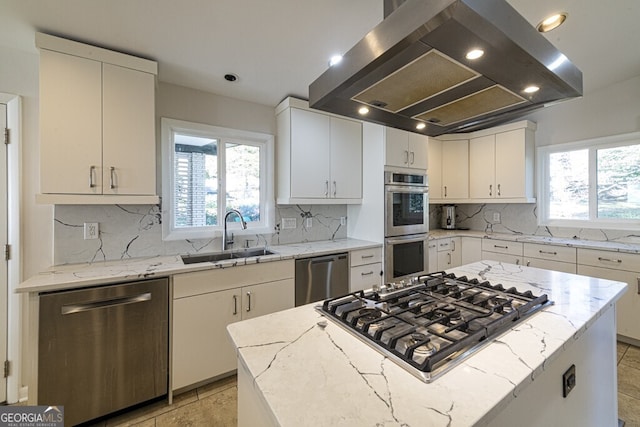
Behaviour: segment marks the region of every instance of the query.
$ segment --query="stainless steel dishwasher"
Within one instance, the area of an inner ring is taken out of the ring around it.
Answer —
[[[38,386],[38,405],[64,405],[65,425],[71,426],[168,394],[168,278],[40,294],[39,315]]]
[[[318,301],[337,296],[346,295],[349,291],[348,255],[346,253],[330,255],[300,259],[296,260],[295,269],[295,305],[298,306]]]

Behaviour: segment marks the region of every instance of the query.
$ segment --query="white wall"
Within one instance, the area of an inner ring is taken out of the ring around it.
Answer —
[[[640,76],[633,78],[588,94],[582,98],[568,101],[537,111],[525,118],[537,122],[536,141],[537,146],[556,144],[612,135],[634,132],[640,130]]]

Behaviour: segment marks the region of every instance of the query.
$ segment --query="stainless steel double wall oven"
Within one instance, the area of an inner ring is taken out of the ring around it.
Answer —
[[[428,267],[428,233],[429,225],[428,202],[428,185],[427,176],[423,174],[412,174],[392,172],[385,172],[385,280],[389,282],[425,273]]]

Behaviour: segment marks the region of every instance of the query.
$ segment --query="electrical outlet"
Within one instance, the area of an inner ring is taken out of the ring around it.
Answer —
[[[306,218],[305,221],[305,227],[307,228],[311,228],[313,225],[313,219],[311,218]]]
[[[341,218],[340,216],[340,224],[341,226],[345,226],[346,224],[346,217],[342,216]]]
[[[297,226],[297,221],[295,217],[293,218],[282,218],[282,229],[295,229]]]
[[[84,223],[84,240],[98,239],[99,235],[99,223]]]
[[[500,223],[501,221],[501,214],[498,212],[494,212],[493,215],[493,222],[496,223]]]

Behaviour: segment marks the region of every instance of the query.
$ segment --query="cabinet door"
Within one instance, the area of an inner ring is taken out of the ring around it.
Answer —
[[[442,197],[445,199],[466,199],[469,195],[469,163],[468,140],[456,140],[454,141],[443,141],[442,150],[442,178],[443,192]]]
[[[456,267],[461,265],[462,258],[461,255],[462,254],[461,247],[461,237],[455,237],[451,239],[451,246],[450,250],[451,256],[451,267]]]
[[[411,168],[422,169],[427,169],[428,165],[428,136],[417,134],[412,132],[408,132],[409,165]]]
[[[350,292],[355,292],[359,290],[367,290],[372,288],[376,285],[378,286],[382,285],[382,265],[379,261],[378,263],[369,264],[352,267],[350,269],[350,275],[349,288]]]
[[[427,170],[429,186],[429,199],[438,199],[442,198],[442,141],[430,138],[428,144],[428,166]]]
[[[331,124],[330,171],[331,181],[330,190],[331,192],[330,197],[337,198],[362,198],[362,124],[359,122],[331,117],[330,124]]]
[[[428,246],[428,272],[435,272],[439,271],[438,267],[438,253],[437,249],[438,241],[436,240],[430,240]]]
[[[55,194],[102,194],[102,108],[101,63],[96,61],[41,49],[40,58],[40,130],[41,192]]]
[[[495,135],[488,135],[478,138],[474,138],[469,141],[469,175],[474,178],[469,181],[469,198],[491,198],[496,197],[495,176]]]
[[[386,127],[385,146],[385,165],[401,167],[409,167],[408,132],[394,128]]]
[[[577,274],[624,282],[628,283],[629,287],[616,304],[617,324],[617,334],[632,338],[636,340],[640,340],[640,295],[638,291],[640,290],[640,273],[636,272],[630,272],[599,267],[587,266],[578,264],[577,269]]]
[[[525,129],[518,129],[512,131],[496,134],[495,139],[495,167],[496,197],[501,198],[507,198],[526,197],[526,173],[527,169],[525,165],[526,154],[525,149]]]
[[[241,303],[238,289],[232,289],[173,300],[173,325],[172,346],[173,352],[172,361],[173,369],[172,380],[172,389],[176,390],[236,369],[237,363],[236,354],[226,332],[226,326],[232,322],[240,320]]]
[[[109,64],[103,64],[103,179],[104,185],[103,194],[137,195],[156,195],[155,120],[155,75]]]
[[[294,278],[247,286],[242,288],[242,316],[243,320],[261,316],[294,307],[295,301],[295,291]]]
[[[480,261],[482,258],[481,239],[473,237],[461,237],[461,265],[467,264]]]
[[[330,117],[325,115],[298,109],[291,107],[291,198],[326,198],[329,194],[330,126]]]

